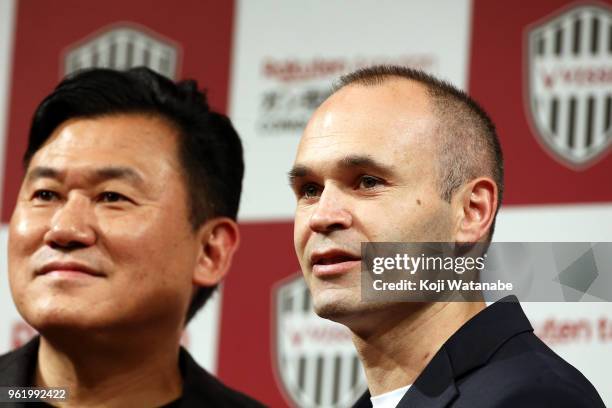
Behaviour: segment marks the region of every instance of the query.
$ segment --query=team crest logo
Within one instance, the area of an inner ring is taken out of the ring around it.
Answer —
[[[528,115],[541,144],[562,162],[572,168],[583,168],[592,164],[609,150],[612,143],[612,12],[609,7],[596,5],[580,5],[564,11],[531,26],[527,34],[527,71]]]
[[[362,367],[354,349],[348,329],[341,325],[318,317],[313,310],[309,291],[301,275],[283,282],[275,290],[275,321],[273,337],[275,343],[275,375],[287,399],[295,406],[304,408],[343,407],[350,406],[366,390],[367,386]]]
[[[176,79],[179,51],[178,45],[145,28],[131,24],[127,25],[123,24],[104,29],[83,41],[69,47],[69,51],[64,56],[64,73],[69,74],[80,69],[96,67],[107,68],[122,70],[138,66],[145,66],[171,79]]]

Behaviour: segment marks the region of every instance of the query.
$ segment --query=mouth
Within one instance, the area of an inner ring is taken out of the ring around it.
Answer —
[[[69,278],[92,277],[104,277],[105,275],[101,272],[82,264],[75,262],[52,262],[44,265],[43,267],[36,271],[36,276],[44,276],[60,278]]]
[[[322,252],[316,252],[311,255],[311,263],[313,275],[317,277],[324,277],[344,274],[361,264],[361,257],[351,253],[341,250],[329,250]]]

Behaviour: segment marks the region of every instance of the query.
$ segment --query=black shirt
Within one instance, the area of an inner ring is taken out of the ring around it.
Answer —
[[[226,386],[196,363],[191,356],[185,349],[181,347],[179,355],[179,366],[183,380],[183,392],[180,398],[164,406],[163,408],[212,407],[263,407],[264,405],[237,391]],[[7,354],[0,356],[0,387],[27,387],[32,386],[35,373],[40,338],[37,336],[24,346]],[[7,406],[20,407],[37,406],[35,407],[49,407],[50,405],[43,403],[22,403],[17,402]]]

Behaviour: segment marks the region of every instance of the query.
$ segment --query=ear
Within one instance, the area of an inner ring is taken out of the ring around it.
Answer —
[[[205,224],[201,226],[198,234],[201,242],[197,263],[192,280],[194,285],[207,287],[214,286],[221,282],[227,273],[230,267],[234,253],[238,247],[240,238],[237,224],[234,220],[224,217],[209,219]]]
[[[497,186],[493,180],[487,177],[482,177],[471,181],[462,187],[454,196],[452,200],[453,206],[456,210],[457,218],[455,237],[455,241],[461,243],[472,243],[486,240],[495,215],[498,204],[498,193]]]

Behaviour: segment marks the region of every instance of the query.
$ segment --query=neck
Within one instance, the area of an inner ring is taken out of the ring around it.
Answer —
[[[103,338],[91,340],[90,336],[78,336],[72,335],[41,337],[35,379],[36,386],[45,387],[62,387],[68,389],[69,397],[65,407],[91,407],[160,406],[180,397],[182,390],[182,380],[178,362],[180,334],[167,338],[162,341],[156,341],[150,336],[140,333],[130,336],[132,340],[117,342],[115,337],[113,342]]]
[[[374,317],[374,321],[378,322],[374,330],[352,330],[354,344],[363,364],[371,395],[376,396],[413,383],[439,349],[461,326],[485,307],[484,302],[456,302],[452,303],[433,303],[417,305],[402,304],[392,312],[397,318],[389,319],[390,310],[381,311],[381,316]]]

